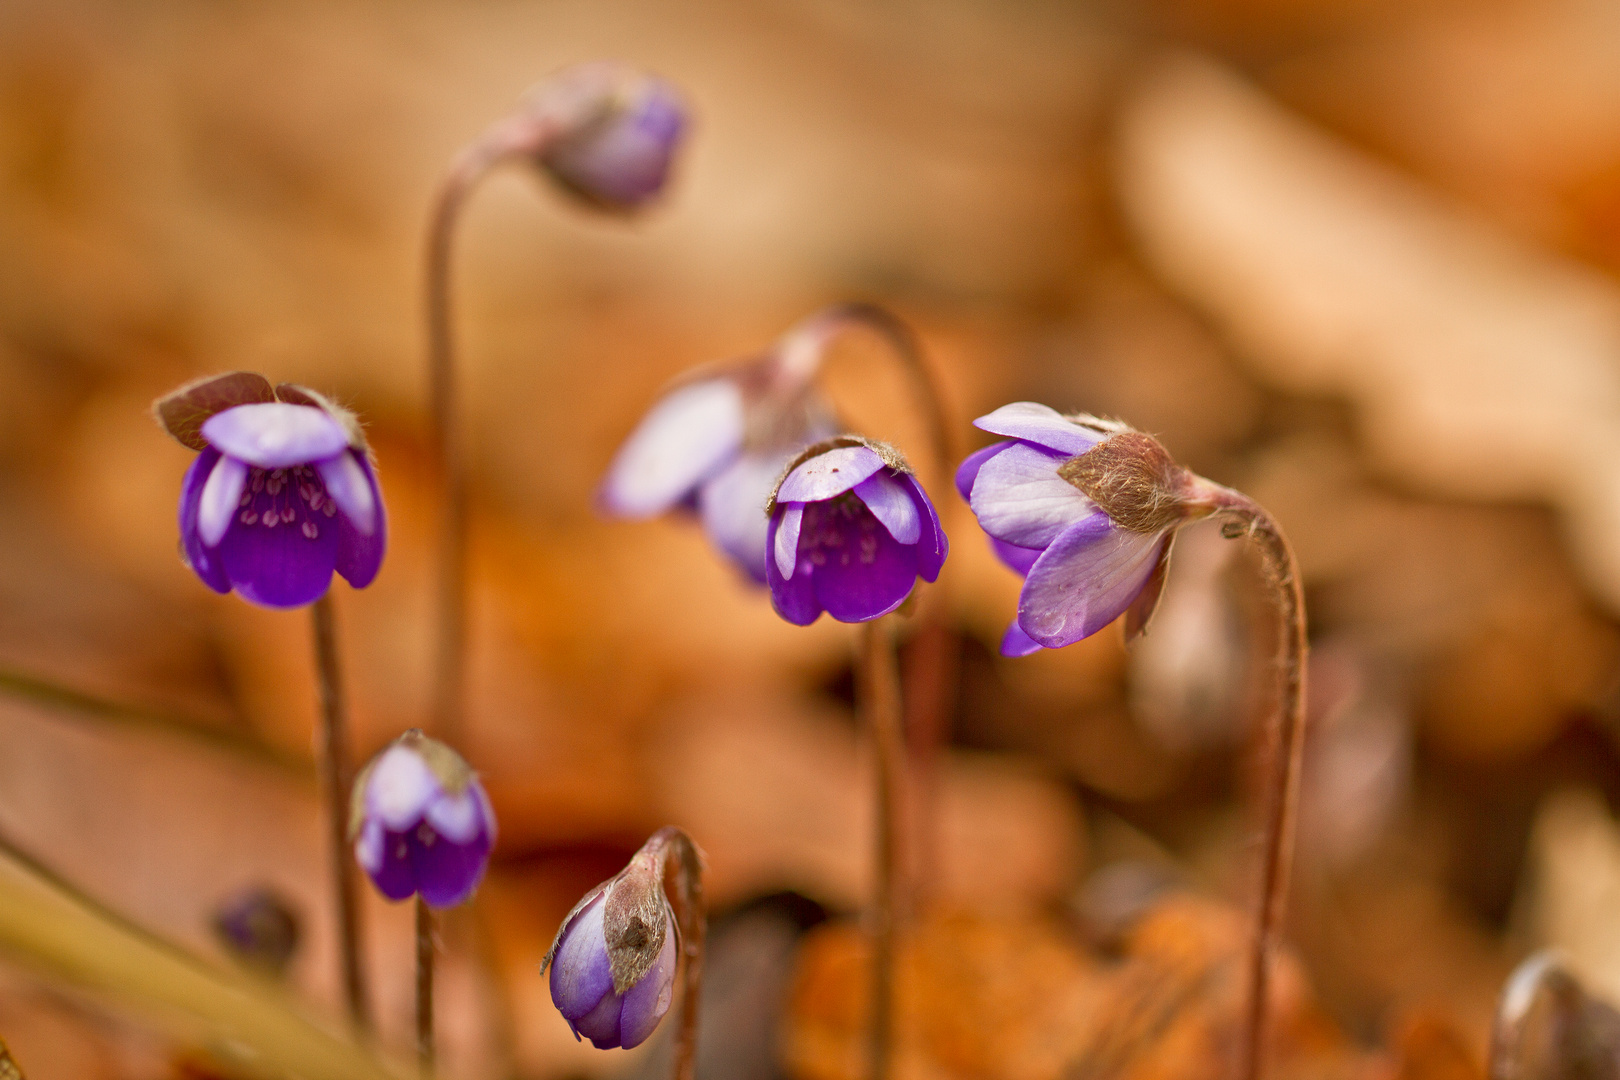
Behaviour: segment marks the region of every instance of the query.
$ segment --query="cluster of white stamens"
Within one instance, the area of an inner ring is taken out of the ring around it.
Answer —
[[[302,515],[300,530],[306,538],[313,540],[319,537],[318,517],[333,518],[339,508],[327,493],[317,473],[310,466],[300,465],[288,468],[269,470],[253,467],[240,499],[239,522],[246,526],[261,525],[266,528],[296,524]],[[307,508],[301,516],[298,506],[300,502]]]

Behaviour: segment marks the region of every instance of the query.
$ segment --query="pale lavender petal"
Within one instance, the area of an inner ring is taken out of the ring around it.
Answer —
[[[1031,402],[1017,402],[1002,407],[973,421],[975,426],[990,433],[1031,442],[1068,457],[1084,453],[1108,436],[1104,433],[1082,427],[1066,419],[1047,406]]]
[[[423,818],[430,804],[444,796],[442,785],[419,753],[405,746],[390,746],[375,762],[368,775],[364,796],[364,803],[367,816],[374,817],[391,830],[404,831],[416,826]]]
[[[667,913],[665,939],[658,956],[644,977],[625,992],[620,1024],[620,1042],[623,1048],[630,1049],[638,1045],[651,1035],[669,1008],[673,997],[677,934],[673,914]]]
[[[753,454],[742,454],[698,489],[698,508],[705,530],[713,543],[762,585],[765,581],[766,540],[768,521],[764,508],[776,479],[787,460],[787,455],[764,456]]]
[[[377,528],[377,505],[371,480],[361,467],[354,452],[346,449],[335,457],[313,463],[325,487],[327,496],[333,499],[340,510],[362,536],[372,536]]]
[[[218,554],[205,546],[200,537],[197,522],[202,490],[222,455],[210,447],[201,452],[189,468],[183,480],[178,512],[180,537],[184,558],[205,585],[219,593],[229,593],[231,585]]]
[[[1011,544],[986,534],[995,555],[1006,565],[1022,576],[1027,574],[1035,562],[1043,552],[1044,548],[1026,548]]]
[[[768,526],[768,532],[772,537],[772,548],[776,569],[782,579],[789,580],[793,578],[798,558],[798,547],[805,507],[801,503],[779,504],[777,513],[773,516],[778,519],[774,530]]]
[[[745,431],[741,390],[733,380],[721,378],[692,383],[675,390],[655,405],[619,450],[599,490],[599,505],[609,514],[640,519],[665,512],[691,495],[694,487],[737,454]]]
[[[930,583],[936,580],[948,553],[949,544],[936,510],[919,481],[913,476],[901,477],[918,511],[921,524],[917,549],[917,568],[919,576]]]
[[[801,464],[787,476],[777,493],[778,501],[809,503],[832,498],[847,491],[885,467],[881,458],[872,449],[857,445],[831,449]]]
[[[603,1050],[619,1048],[623,1000],[620,995],[608,993],[591,1012],[570,1023],[577,1036],[582,1034],[589,1039],[596,1049]]]
[[[338,530],[307,520],[282,520],[275,528],[265,524],[267,516],[258,510],[270,500],[264,493],[257,494],[216,548],[223,570],[237,593],[250,602],[273,608],[293,608],[310,604],[328,591],[336,562]],[[257,525],[245,524],[242,516],[257,514]]]
[[[1015,619],[1005,632],[1000,649],[1001,655],[1008,657],[1021,657],[1031,655],[1042,650],[1043,646],[1027,635]]]
[[[970,500],[973,485],[981,468],[985,462],[1014,443],[1007,441],[1000,441],[992,444],[970,454],[961,464],[955,474],[955,486],[964,501]]]
[[[485,835],[477,835],[467,843],[456,843],[430,832],[426,837],[420,829],[410,834],[412,865],[416,875],[418,892],[427,905],[434,908],[445,908],[458,905],[469,898],[482,880],[488,861],[491,844]]]
[[[1032,566],[1020,597],[1018,621],[1025,633],[1045,647],[1058,649],[1101,630],[1127,609],[1148,582],[1166,538],[1164,533],[1146,534],[1114,527],[1100,512],[1076,524],[1059,536]]]
[[[806,522],[806,534],[819,534],[821,540],[811,554],[817,602],[834,618],[843,622],[866,622],[891,612],[901,605],[913,589],[917,575],[916,546],[899,544],[870,514],[861,514],[853,521],[846,520],[819,528],[815,521]],[[807,509],[807,517],[832,509],[818,503]],[[842,533],[842,542],[834,546],[826,541],[834,529]]]
[[[243,462],[228,456],[221,456],[202,489],[197,510],[197,523],[198,535],[204,545],[211,548],[217,546],[237,514],[239,501],[248,476],[248,468]]]
[[[1056,473],[1065,459],[1041,449],[1022,443],[1012,446],[984,463],[975,482],[970,503],[982,529],[991,535],[1022,547],[1044,548],[1073,523],[1098,512],[1092,501]]]
[[[435,832],[451,843],[466,844],[482,831],[482,813],[472,785],[458,796],[444,792],[427,803],[424,813],[425,819]]]
[[[201,434],[215,448],[250,465],[268,469],[283,468],[331,457],[348,446],[347,434],[338,422],[320,408],[279,402],[235,406],[216,414],[202,425]]]
[[[796,625],[809,625],[818,619],[823,609],[817,600],[812,576],[808,562],[796,562],[793,579],[787,579],[780,571],[776,559],[772,558],[766,563],[767,581],[771,594],[773,607],[784,620]],[[768,527],[768,544],[774,551],[781,515],[773,515]]]
[[[550,989],[553,1003],[566,1020],[575,1023],[595,1010],[604,998],[613,996],[613,984],[605,940],[604,921],[605,909],[603,892],[577,912],[561,932],[556,954],[550,967]]]
[[[338,529],[338,541],[335,569],[355,589],[365,588],[374,581],[380,569],[387,548],[387,514],[373,470],[363,454],[355,454],[354,458],[364,475],[371,492],[371,501],[375,508],[375,527],[370,535],[362,535],[345,513],[334,517]]]
[[[891,470],[885,469],[875,473],[855,486],[853,490],[869,510],[899,543],[908,545],[917,543],[921,530],[921,517],[907,487],[891,475]]]
[[[612,209],[634,210],[662,192],[686,123],[684,106],[676,90],[662,79],[644,78],[635,99],[606,121],[553,145],[543,158],[546,165],[565,186],[592,201]]]

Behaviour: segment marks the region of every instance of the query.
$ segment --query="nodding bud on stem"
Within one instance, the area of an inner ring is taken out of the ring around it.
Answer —
[[[525,100],[525,118],[545,135],[536,145],[537,164],[569,191],[601,209],[623,212],[640,209],[663,192],[687,124],[686,108],[678,92],[670,83],[615,62],[590,62],[567,69],[530,91]]]
[[[703,930],[692,921],[703,917],[699,910],[701,855],[683,832],[666,828],[653,836],[619,874],[593,889],[566,917],[540,969],[544,975],[549,967],[552,1000],[578,1038],[584,1035],[599,1049],[633,1048],[652,1034],[671,1005],[681,933],[700,938]],[[680,905],[679,922],[665,885],[671,854],[681,881],[676,897]]]

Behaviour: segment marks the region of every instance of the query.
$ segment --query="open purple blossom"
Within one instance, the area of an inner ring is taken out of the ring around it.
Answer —
[[[1025,577],[1017,615],[1001,642],[1003,655],[1019,656],[1072,643],[1093,634],[1126,613],[1128,635],[1140,632],[1150,618],[1160,593],[1175,528],[1210,511],[1187,498],[1192,475],[1174,464],[1156,441],[1123,425],[1085,415],[1064,416],[1041,404],[1012,403],[974,421],[977,427],[1006,438],[968,456],[955,475],[958,490],[969,503],[1001,561]]]
[[[413,729],[401,736],[367,765],[354,784],[349,831],[357,860],[381,893],[392,900],[404,900],[417,893],[429,907],[444,908],[464,902],[481,882],[496,835],[495,815],[477,775],[455,751]]]
[[[273,387],[260,375],[238,372],[199,381],[160,399],[154,407],[161,424],[182,443],[200,452],[184,478],[179,505],[180,548],[188,565],[207,586],[222,594],[234,591],[248,601],[277,609],[309,605],[328,591],[334,570],[358,589],[369,585],[378,573],[386,546],[386,513],[363,436],[353,416],[312,391],[289,384]]]
[[[618,518],[643,519],[678,510],[696,513],[713,545],[759,584],[766,583],[766,519],[763,509],[784,466],[807,444],[834,434],[829,410],[808,387],[784,401],[770,388],[774,355],[677,386],[653,407],[618,451],[599,489],[598,502],[603,511]]]
[[[544,142],[538,158],[543,168],[569,191],[604,210],[637,211],[663,192],[688,122],[687,110],[678,91],[664,80],[614,62],[590,62],[563,71],[533,92],[530,104],[537,117],[554,122],[556,134]]]
[[[892,448],[852,436],[843,436],[809,447],[792,464],[769,503],[767,579],[776,611],[791,624],[811,625],[824,611],[840,622],[866,622],[892,612],[908,598],[917,580],[936,581],[949,547],[933,505],[907,465]]]

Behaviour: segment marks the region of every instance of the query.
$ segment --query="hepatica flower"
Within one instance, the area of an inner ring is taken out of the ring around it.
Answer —
[[[361,429],[353,416],[312,391],[286,383],[273,388],[261,375],[239,372],[201,380],[160,399],[153,408],[160,422],[176,439],[199,453],[183,480],[179,510],[182,555],[203,583],[221,594],[233,591],[251,602],[274,608],[292,608],[310,604],[327,592],[334,570],[359,589],[369,585],[379,570],[386,545],[386,520],[382,499]]]
[[[865,622],[892,612],[908,598],[918,578],[935,582],[948,552],[948,544],[934,507],[909,467],[893,448],[853,436],[842,436],[809,447],[792,463],[769,503],[767,578],[774,608],[786,621],[809,626],[824,612],[841,622]]]
[[[1006,438],[969,456],[957,471],[956,487],[970,505],[1000,560],[1025,577],[1017,614],[1002,641],[1003,655],[1020,656],[1077,642],[1126,614],[1129,636],[1145,627],[1159,596],[1175,529],[1215,510],[1202,493],[1212,486],[1176,464],[1156,440],[1121,424],[1086,415],[1063,416],[1043,405],[1021,402],[1008,405],[974,421],[977,427]]]
[[[686,108],[677,90],[668,82],[613,62],[591,62],[565,70],[535,91],[530,104],[540,118],[555,120],[557,134],[545,140],[538,159],[542,167],[569,191],[604,210],[629,211],[640,209],[663,191],[687,125]]]
[[[672,511],[695,512],[714,546],[759,584],[766,584],[766,503],[783,468],[805,445],[834,433],[830,410],[809,386],[783,399],[771,385],[777,357],[770,355],[676,387],[654,406],[617,453],[601,485],[597,501],[604,512],[620,518],[644,519]]]
[[[442,908],[460,904],[472,894],[483,877],[496,836],[495,816],[477,775],[454,750],[414,729],[405,733],[372,760],[357,778],[353,790],[349,832],[358,861],[381,893],[397,902],[418,893],[429,907]]]

